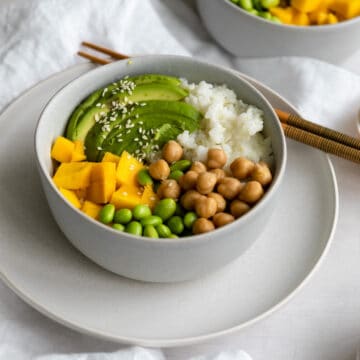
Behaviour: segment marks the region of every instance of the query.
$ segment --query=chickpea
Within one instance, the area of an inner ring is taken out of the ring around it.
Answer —
[[[160,159],[151,164],[150,165],[148,169],[150,174],[153,179],[158,180],[164,180],[168,177],[170,173],[170,169],[169,166],[165,160],[161,159]]]
[[[190,170],[194,171],[200,174],[201,173],[207,171],[206,165],[203,163],[199,161],[195,161],[195,163],[194,161],[190,169]]]
[[[179,184],[183,190],[184,189],[186,191],[192,189],[196,187],[196,184],[198,179],[199,173],[198,173],[194,171],[190,170],[181,176],[179,180]]]
[[[211,198],[215,199],[215,200],[217,203],[217,212],[223,212],[225,210],[226,206],[226,201],[223,196],[218,193],[212,192],[208,194],[208,197]]]
[[[215,169],[212,169],[208,172],[214,173],[217,177],[217,184],[222,178],[226,177],[226,174],[224,170],[219,168]]]
[[[238,199],[245,202],[249,204],[252,204],[258,201],[263,196],[264,192],[264,191],[261,184],[257,181],[250,181],[245,184],[238,197]]]
[[[199,173],[197,181],[196,186],[197,191],[202,194],[208,194],[213,191],[214,188],[217,182],[217,178],[215,174],[208,172],[204,172],[200,174]]]
[[[193,210],[195,206],[195,204],[203,198],[205,198],[205,196],[201,194],[194,190],[190,190],[186,192],[181,196],[180,201],[181,205],[187,210]]]
[[[217,208],[217,204],[216,200],[212,198],[204,197],[195,203],[195,211],[199,217],[208,218],[209,218],[216,214]]]
[[[172,179],[168,179],[163,181],[162,182],[158,188],[157,193],[160,199],[165,198],[167,198],[178,199],[180,195],[181,191],[180,187],[176,180]]]
[[[271,183],[272,179],[272,175],[270,170],[268,166],[265,162],[260,162],[256,164],[255,164],[254,168],[251,173],[251,179],[259,182],[261,185],[265,186]]]
[[[250,176],[251,173],[255,166],[253,162],[252,161],[248,159],[243,157],[238,157],[240,158],[237,158],[231,163],[230,168],[233,176],[238,179],[240,180],[245,179]]]
[[[225,152],[221,149],[213,148],[208,150],[207,161],[207,167],[211,169],[217,168],[221,168],[225,165],[227,161],[227,157]]]
[[[173,140],[169,140],[164,146],[162,150],[162,156],[168,163],[172,163],[181,159],[183,155],[183,149],[181,145],[175,141]]]
[[[230,223],[234,221],[235,220],[234,216],[228,213],[223,212],[219,212],[213,216],[213,222],[215,226],[216,227],[220,227]]]
[[[238,200],[233,200],[230,205],[230,211],[231,213],[235,218],[239,218],[240,217],[250,210],[250,206],[246,203],[242,201]]]
[[[192,229],[192,230],[194,234],[198,234],[205,233],[211,231],[215,229],[215,227],[212,221],[209,220],[204,218],[198,218],[194,223]]]
[[[225,198],[231,200],[235,198],[240,192],[242,188],[244,185],[237,179],[233,177],[226,177],[222,179],[221,179],[217,188],[218,193],[219,193]]]

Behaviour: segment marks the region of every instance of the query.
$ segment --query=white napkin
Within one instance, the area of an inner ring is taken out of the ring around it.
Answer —
[[[2,82],[0,89],[0,109],[25,89],[48,76],[82,60],[74,55],[82,40],[92,41],[128,54],[155,53],[165,53],[191,55],[201,59],[235,68],[262,81],[279,92],[299,108],[306,117],[355,136],[357,114],[360,104],[360,77],[334,66],[316,60],[301,58],[246,59],[236,59],[214,44],[203,27],[193,8],[177,0],[154,0],[150,1],[132,0],[50,0],[15,1],[0,4],[0,78]],[[41,360],[61,360],[164,359],[163,351],[132,347],[115,352],[116,346],[78,334],[47,321],[15,297],[4,285],[0,283],[0,360],[23,360],[31,358]],[[349,205],[353,194],[360,193],[359,167],[342,160],[334,160],[340,186],[347,185],[340,189],[344,203]],[[252,359],[242,350],[229,351],[224,350],[221,354],[207,354],[193,359],[242,360]],[[338,236],[345,238],[356,232],[355,221],[348,218],[345,226]],[[351,203],[351,213],[360,214],[360,203]],[[65,353],[78,353],[91,350],[90,354],[66,355]]]

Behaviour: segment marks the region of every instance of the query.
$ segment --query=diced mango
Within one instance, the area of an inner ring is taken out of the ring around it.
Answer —
[[[144,190],[141,197],[141,202],[142,204],[146,204],[152,209],[154,208],[159,199],[156,193],[154,192],[153,187],[152,185],[145,185]]]
[[[89,186],[92,167],[94,163],[86,162],[72,162],[68,163],[62,163],[58,168],[53,178],[54,183],[59,187],[71,190],[83,189]]]
[[[294,13],[294,9],[293,9],[290,7],[285,8],[279,7],[269,8],[270,13],[278,18],[284,24],[288,24],[288,25],[292,24],[292,21]]]
[[[83,204],[81,208],[81,212],[82,211],[89,216],[94,219],[97,219],[100,211],[102,208],[102,206],[94,203],[90,201],[86,200]]]
[[[120,158],[121,157],[110,152],[105,152],[105,153],[102,159],[102,162],[113,162],[117,165],[119,162]]]
[[[90,185],[87,191],[87,199],[96,203],[101,204],[108,203],[112,195],[116,188],[116,164],[112,162],[101,162],[93,165],[91,175],[90,181]]]
[[[111,198],[110,203],[114,204],[117,209],[122,208],[127,208],[132,209],[137,205],[141,203],[141,197],[142,193],[140,189],[140,188],[128,185],[122,185],[118,190],[114,192]]]
[[[73,152],[75,147],[74,143],[70,140],[64,137],[60,136],[55,140],[55,141],[52,147],[51,152],[51,157],[55,160],[61,163],[66,163],[71,161]]]
[[[295,25],[306,26],[310,25],[310,20],[309,16],[305,13],[297,11],[293,16],[292,21],[293,24]]]
[[[136,181],[138,171],[142,169],[145,166],[141,162],[127,152],[123,151],[120,158],[117,168],[116,174],[117,186],[124,185],[130,185],[137,186],[137,179]]]
[[[291,6],[297,10],[304,13],[309,12],[311,12],[315,10],[321,5],[322,1],[323,0],[291,0]]]
[[[346,19],[349,19],[354,17],[360,15],[360,1],[358,0],[335,0],[329,5],[329,9],[340,15]]]
[[[60,187],[59,190],[66,199],[75,207],[79,209],[81,208],[81,203],[76,194],[75,191],[70,190]]]
[[[78,198],[81,202],[85,200],[86,199],[87,189],[88,188],[82,188],[80,189],[74,190],[75,193]]]
[[[71,159],[72,162],[81,161],[85,160],[86,158],[86,156],[84,150],[84,142],[80,140],[75,140],[74,143],[74,148]]]
[[[336,15],[331,13],[329,13],[327,22],[329,23],[327,24],[335,24],[339,22],[339,21]]]

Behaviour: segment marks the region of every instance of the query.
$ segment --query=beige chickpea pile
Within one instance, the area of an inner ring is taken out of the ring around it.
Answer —
[[[263,196],[272,179],[272,174],[268,165],[264,162],[255,163],[243,157],[236,158],[230,165],[230,172],[226,172],[223,168],[227,162],[227,156],[223,150],[215,148],[208,150],[206,163],[198,161],[193,162],[190,168],[177,180],[169,179],[171,164],[182,159],[183,155],[183,150],[180,144],[175,141],[171,140],[162,148],[162,159],[156,161],[149,166],[149,173],[154,179],[162,181],[157,190],[158,198],[172,198],[179,202],[185,210],[195,212],[199,218],[194,222],[192,230],[193,234],[205,233],[230,223],[250,210]]]

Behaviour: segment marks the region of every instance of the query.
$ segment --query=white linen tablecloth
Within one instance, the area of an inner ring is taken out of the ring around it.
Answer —
[[[93,41],[129,54],[152,53],[165,53],[189,55],[205,60],[237,69],[263,82],[281,94],[296,106],[304,116],[351,135],[357,135],[356,122],[360,106],[360,57],[360,51],[342,64],[342,68],[312,59],[299,58],[241,59],[231,56],[213,42],[201,24],[192,1],[166,0],[76,0],[45,0],[13,1],[5,0],[0,5],[0,109],[31,85],[81,60],[74,55],[82,40]],[[333,159],[338,181],[340,197],[339,221],[333,244],[325,261],[307,286],[287,305],[269,318],[239,333],[204,344],[173,349],[153,350],[134,347],[129,348],[80,334],[59,325],[41,315],[17,298],[4,284],[0,282],[0,360],[20,360],[37,358],[43,360],[88,359],[187,359],[193,357],[200,359],[249,359],[244,350],[254,359],[339,360],[355,359],[356,350],[360,343],[360,229],[357,225],[360,213],[360,167],[344,160]],[[73,357],[67,357],[74,353],[84,353]]]

